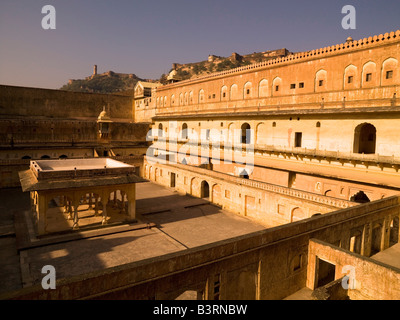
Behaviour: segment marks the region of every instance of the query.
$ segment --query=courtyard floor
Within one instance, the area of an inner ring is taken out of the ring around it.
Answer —
[[[43,266],[50,265],[55,266],[57,279],[78,275],[170,253],[266,229],[265,227],[252,221],[245,217],[225,211],[205,200],[179,194],[175,191],[150,182],[137,184],[136,197],[137,223],[126,225],[118,225],[92,230],[83,230],[69,234],[54,235],[40,239],[35,238],[28,220],[29,212],[29,194],[23,193],[18,189],[1,190],[0,197],[1,208],[0,215],[0,293],[39,283],[44,275],[40,272]],[[24,227],[21,221],[28,221]],[[14,214],[18,215],[18,219],[14,219]]]

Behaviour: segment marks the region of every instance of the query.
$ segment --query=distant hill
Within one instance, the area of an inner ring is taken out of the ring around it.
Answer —
[[[281,49],[242,55],[235,53],[228,57],[222,57],[213,55],[209,55],[208,60],[192,63],[182,64],[174,63],[168,75],[162,74],[160,78],[156,80],[146,79],[142,79],[133,74],[129,74],[117,73],[110,71],[101,74],[97,74],[97,67],[95,64],[93,74],[85,79],[77,80],[73,79],[59,89],[63,90],[81,92],[104,93],[109,93],[125,95],[133,95],[133,89],[138,81],[155,82],[159,82],[166,85],[171,78],[176,81],[190,79],[200,77],[207,74],[228,70],[243,66],[266,61],[291,54],[286,48]]]
[[[76,80],[75,79],[69,80],[68,84],[65,85],[60,88],[62,90],[80,92],[103,93],[116,93],[121,94],[128,93],[132,93],[135,86],[138,81],[153,81],[139,78],[134,74],[128,74],[116,73],[112,71],[109,71],[102,74],[97,74],[95,73],[91,76],[84,79],[80,79]]]
[[[243,56],[237,53],[232,53],[231,57],[222,57],[213,55],[209,55],[208,59],[200,62],[183,64],[174,63],[170,72],[170,76],[172,71],[176,80],[185,80],[200,77],[207,74],[224,71],[252,64],[266,61],[291,54],[287,49],[283,48],[283,49],[261,52],[255,52],[251,54],[243,55]],[[164,84],[167,82],[169,76],[163,75],[159,81]]]

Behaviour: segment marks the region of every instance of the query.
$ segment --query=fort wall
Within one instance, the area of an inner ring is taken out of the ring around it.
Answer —
[[[128,96],[106,94],[84,93],[57,90],[34,88],[12,86],[0,85],[0,114],[3,118],[8,116],[14,117],[41,117],[69,119],[89,118],[96,119],[105,106],[108,110],[111,117],[116,120],[121,119],[132,121],[134,120],[134,115],[132,111],[133,102],[133,98]]]

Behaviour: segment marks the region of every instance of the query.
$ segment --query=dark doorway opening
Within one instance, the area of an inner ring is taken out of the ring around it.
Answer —
[[[302,145],[302,132],[295,132],[295,147],[301,147]]]
[[[181,138],[184,139],[188,139],[188,127],[186,123],[185,122],[182,126],[182,133]]]
[[[242,170],[239,176],[244,179],[249,179],[249,176],[246,170]]]
[[[208,199],[210,194],[210,190],[208,182],[204,181],[202,181],[201,186],[201,198]]]
[[[365,203],[370,202],[370,200],[366,194],[362,191],[359,191],[359,192],[355,194],[351,197],[350,196],[350,201],[360,203]]]
[[[372,229],[371,248],[371,255],[377,254],[377,253],[381,251],[382,232],[382,226],[380,225],[378,225]]]
[[[374,154],[376,147],[376,128],[372,125],[368,123],[364,123],[356,127],[354,137],[354,145],[353,152],[355,153]]]
[[[335,265],[318,258],[317,257],[318,263],[318,270],[317,287],[320,287],[325,285],[335,280]]]
[[[241,143],[244,144],[250,144],[251,142],[251,128],[249,124],[247,123],[243,123],[241,127]]]
[[[171,172],[170,175],[170,187],[175,187],[176,175],[176,174]]]

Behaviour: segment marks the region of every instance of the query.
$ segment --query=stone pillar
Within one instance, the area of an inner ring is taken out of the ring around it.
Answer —
[[[30,197],[31,211],[34,212],[36,211],[35,196],[35,192],[33,191],[30,192]]]
[[[68,202],[68,219],[71,220],[73,219],[73,213],[72,202],[70,199]]]
[[[368,257],[371,255],[371,238],[372,236],[371,223],[368,223],[364,225],[363,235],[362,236],[361,255]]]
[[[46,232],[47,227],[46,222],[46,216],[47,206],[46,199],[45,195],[39,193],[38,198],[38,203],[37,222],[37,229],[38,235],[44,235],[47,231]]]
[[[134,220],[136,219],[136,184],[132,184],[129,189],[127,194],[128,208],[128,213],[129,219]]]
[[[107,223],[107,209],[106,205],[103,205],[103,212],[102,225],[108,224]]]
[[[116,208],[117,206],[117,191],[114,191],[113,196],[114,197],[113,200],[113,208]]]
[[[89,205],[88,206],[88,210],[92,209],[92,195],[93,197],[92,193],[89,193],[89,197],[88,201]]]
[[[125,192],[123,191],[121,191],[121,209],[120,213],[124,214],[126,213],[125,204]]]
[[[101,200],[101,202],[103,206],[102,225],[108,224],[107,223],[107,208],[108,196],[104,197],[104,193],[103,196]]]
[[[97,194],[94,194],[95,202],[94,206],[95,216],[99,215],[98,214],[98,209],[99,205],[98,196]]]
[[[382,250],[389,248],[390,240],[390,232],[391,216],[386,216],[384,221],[383,224],[384,225],[383,232],[383,243]]]
[[[74,219],[73,224],[73,229],[79,229],[79,223],[78,225],[79,219],[78,214],[79,200],[75,200],[73,204],[74,209],[74,213],[73,218]]]

